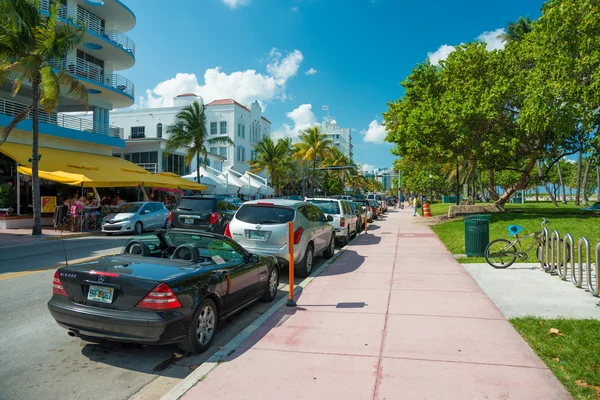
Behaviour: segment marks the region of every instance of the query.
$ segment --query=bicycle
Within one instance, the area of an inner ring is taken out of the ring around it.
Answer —
[[[527,235],[523,237],[519,237],[519,233],[524,229],[521,226],[513,225],[508,226],[509,238],[514,236],[515,240],[497,239],[489,243],[485,250],[485,259],[492,267],[501,269],[509,267],[516,261],[517,257],[524,261],[529,259],[529,252],[537,245],[536,255],[539,262],[542,263],[543,259],[544,245],[544,237],[542,234],[543,227],[550,221],[543,217],[542,230]],[[522,239],[534,239],[532,244],[523,252]],[[570,258],[570,254],[567,254],[567,263]]]

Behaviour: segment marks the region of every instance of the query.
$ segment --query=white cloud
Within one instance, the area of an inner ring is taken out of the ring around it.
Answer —
[[[429,52],[428,55],[429,60],[432,65],[439,65],[439,61],[446,59],[451,52],[454,51],[455,47],[450,45],[444,44],[434,52]]]
[[[362,130],[361,132],[364,136],[363,141],[367,143],[383,144],[385,138],[387,134],[385,127],[380,124],[377,120],[372,120],[367,130]]]
[[[290,9],[294,12],[297,12],[299,8],[296,6],[294,7],[293,7]]]
[[[248,5],[250,2],[250,0],[221,0],[224,4],[233,9],[238,7]]]
[[[184,73],[178,73],[175,77],[160,83],[152,90],[146,90],[146,97],[141,96],[138,101],[140,107],[173,107],[173,98],[180,94],[187,93],[194,93],[202,97],[206,104],[216,99],[232,98],[244,105],[256,100],[264,107],[264,103],[276,99],[285,100],[289,98],[285,91],[285,86],[288,80],[297,75],[303,56],[298,49],[284,56],[278,49],[272,49],[269,55],[269,62],[266,75],[251,69],[229,73],[222,72],[220,67],[210,68],[205,71],[203,84],[199,82],[196,74]]]
[[[276,131],[272,135],[274,139],[289,137],[296,137],[301,131],[314,126],[318,124],[316,116],[312,110],[312,104],[302,104],[291,112],[287,112],[286,117],[292,121],[292,124],[283,124],[282,128]]]
[[[376,166],[369,164],[363,164],[361,165],[362,171],[367,172],[372,172],[376,170],[377,168]]]
[[[498,29],[484,32],[477,37],[476,39],[486,43],[486,49],[489,51],[496,50],[500,50],[504,49],[505,44],[501,36],[506,33],[503,27]]]
[[[503,49],[505,44],[500,36],[506,32],[503,28],[501,28],[491,31],[487,31],[480,34],[476,39],[486,43],[486,49],[489,51]],[[447,44],[444,44],[438,48],[435,52],[429,52],[428,57],[432,65],[439,65],[440,60],[445,60],[452,51],[454,51],[455,47]]]
[[[309,68],[306,72],[305,70],[305,75],[314,75],[318,73],[318,71],[314,68],[310,67],[312,68]]]

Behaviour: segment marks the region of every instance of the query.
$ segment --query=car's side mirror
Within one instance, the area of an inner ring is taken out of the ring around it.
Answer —
[[[150,210],[145,210],[144,209],[143,214],[147,214],[150,213]]]
[[[256,263],[260,262],[260,257],[258,255],[254,254],[250,254],[248,258],[250,263]]]
[[[329,215],[327,217],[327,221],[330,222],[334,221],[334,220],[333,216]]]

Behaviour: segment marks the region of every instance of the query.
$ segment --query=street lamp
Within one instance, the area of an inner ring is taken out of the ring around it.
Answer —
[[[430,182],[430,202],[433,202],[433,193],[432,195],[433,187],[433,175],[431,174],[429,174]]]

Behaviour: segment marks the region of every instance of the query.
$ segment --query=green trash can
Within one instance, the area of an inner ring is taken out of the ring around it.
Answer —
[[[492,214],[478,214],[478,215],[465,216],[465,252],[468,257],[483,257],[487,246],[489,243],[489,219]]]

